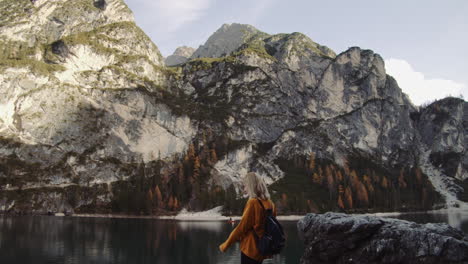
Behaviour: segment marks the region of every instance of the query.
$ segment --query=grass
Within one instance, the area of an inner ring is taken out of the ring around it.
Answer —
[[[0,60],[0,70],[4,70],[11,67],[18,68],[29,68],[31,71],[36,72],[42,75],[49,75],[54,72],[59,71],[64,71],[65,67],[60,65],[52,64],[47,64],[47,63],[31,59],[22,59],[18,60],[14,59],[2,59],[4,60]]]
[[[269,54],[265,48],[265,44],[263,40],[261,39],[256,39],[246,43],[240,47],[239,51],[235,52],[232,56],[237,56],[247,54],[255,54],[259,56],[261,58],[269,60],[276,62],[278,60],[277,59]]]
[[[184,64],[190,66],[190,71],[192,72],[204,70],[208,70],[212,68],[219,63],[224,62],[234,62],[236,58],[229,56],[225,57],[217,58],[199,58],[191,60]]]
[[[21,19],[27,19],[29,16],[25,9],[33,9],[34,7],[30,0],[2,0],[0,3],[0,25],[10,25],[13,23],[17,22]]]
[[[0,70],[3,71],[7,69],[12,67],[17,68],[28,68],[32,71],[38,73],[42,75],[49,75],[54,72],[59,71],[65,70],[65,67],[55,64],[48,64],[42,61],[39,61],[34,58],[36,54],[44,52],[46,48],[42,44],[35,47],[29,47],[27,43],[18,41],[2,41],[0,44]]]

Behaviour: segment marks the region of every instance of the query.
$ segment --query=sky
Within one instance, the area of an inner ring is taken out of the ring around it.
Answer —
[[[385,59],[387,73],[395,77],[399,85],[410,97],[414,104],[418,105],[451,95],[468,99],[468,0],[350,0],[238,0],[234,1],[224,0],[125,0],[134,13],[137,23],[150,37],[164,56],[171,55],[177,47],[185,45],[196,48],[207,40],[209,36],[225,23],[239,23],[252,25],[260,30],[270,34],[300,32],[305,34],[318,43],[329,47],[338,54],[354,46],[373,50]]]

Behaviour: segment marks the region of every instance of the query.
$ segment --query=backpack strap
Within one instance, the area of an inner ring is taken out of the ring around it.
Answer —
[[[259,237],[255,231],[255,230],[252,226],[252,229],[255,239],[257,242],[258,244]],[[261,206],[264,212],[266,212],[266,210],[259,198],[257,198],[257,200]]]
[[[271,201],[270,204],[273,207],[271,208],[265,209],[264,205],[262,203],[258,197],[257,200],[260,204],[265,214],[265,217],[272,216],[273,216],[274,209],[274,205]]]
[[[264,211],[266,211],[266,210],[259,198],[257,198],[257,200],[260,204]]]

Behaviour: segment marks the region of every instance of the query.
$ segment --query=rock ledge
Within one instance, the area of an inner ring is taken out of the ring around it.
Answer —
[[[301,264],[312,263],[413,263],[468,263],[468,240],[462,231],[451,227],[446,224],[418,224],[402,220],[384,218],[369,216],[354,216],[336,213],[309,214],[297,223],[299,233],[304,237],[305,251],[301,259]]]

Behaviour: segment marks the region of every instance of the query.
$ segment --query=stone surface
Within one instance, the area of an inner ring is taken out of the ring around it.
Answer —
[[[243,44],[253,37],[260,35],[264,36],[268,35],[262,32],[250,25],[234,23],[232,24],[225,24],[219,29],[211,36],[209,38],[204,45],[202,45],[193,53],[191,58],[195,58],[212,57],[210,58],[223,57],[229,55],[236,50]]]
[[[173,66],[187,62],[192,55],[195,51],[195,49],[190,47],[184,46],[177,48],[172,55],[168,56],[165,60],[166,67],[167,66]]]
[[[301,263],[414,263],[468,263],[468,240],[462,231],[451,227],[446,224],[427,224],[423,225],[401,220],[375,217],[371,216],[356,216],[334,213],[327,213],[322,215],[314,214],[308,214],[297,223],[299,233],[304,237],[305,251],[301,259]]]

